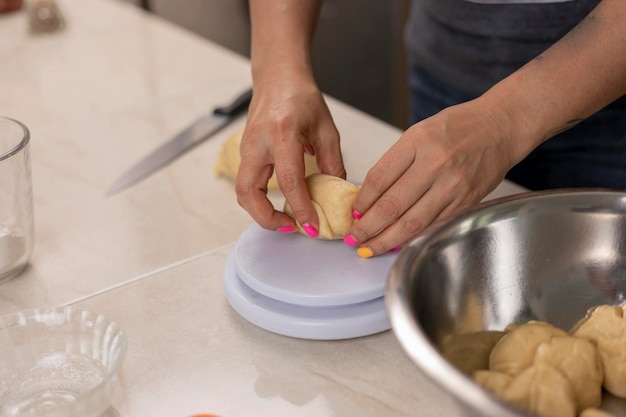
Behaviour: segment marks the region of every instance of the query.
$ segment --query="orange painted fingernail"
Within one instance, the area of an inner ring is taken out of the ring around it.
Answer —
[[[308,236],[312,238],[316,238],[317,237],[319,233],[316,228],[312,225],[308,223],[306,223],[302,225],[302,228]]]
[[[369,248],[365,247],[359,247],[357,251],[358,256],[362,258],[369,258],[373,256],[374,255],[373,251]]]
[[[295,225],[290,225],[286,226],[283,226],[275,230],[279,233],[291,233],[296,231],[297,230]]]

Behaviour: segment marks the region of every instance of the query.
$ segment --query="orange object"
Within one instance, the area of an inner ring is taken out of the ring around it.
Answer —
[[[362,258],[368,258],[372,257],[374,253],[373,252],[370,248],[366,247],[359,247],[357,251],[358,256]]]

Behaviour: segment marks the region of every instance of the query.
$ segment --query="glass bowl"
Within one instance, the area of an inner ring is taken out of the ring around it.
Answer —
[[[108,413],[117,383],[117,377],[126,352],[126,338],[122,329],[104,316],[74,307],[53,307],[23,311],[0,317],[0,417],[23,417],[27,416],[48,417],[99,417]]]

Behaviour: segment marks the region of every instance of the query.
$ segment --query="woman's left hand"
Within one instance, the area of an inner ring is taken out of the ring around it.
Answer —
[[[385,253],[407,242],[434,221],[450,216],[462,209],[478,202],[497,186],[503,179],[507,171],[517,162],[512,147],[505,114],[495,113],[489,109],[499,108],[487,99],[481,98],[446,109],[412,126],[400,138],[383,156],[367,174],[353,207],[362,217],[354,223],[345,242],[350,245],[359,244],[358,256],[368,257]]]

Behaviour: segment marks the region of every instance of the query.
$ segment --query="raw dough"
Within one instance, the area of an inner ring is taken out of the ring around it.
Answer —
[[[481,386],[499,397],[503,397],[505,391],[509,386],[513,380],[513,376],[500,372],[485,370],[478,370],[473,373],[472,377],[475,382]]]
[[[467,375],[471,375],[475,371],[489,369],[489,359],[490,353],[495,345],[503,336],[505,332],[497,331],[481,331],[471,333],[453,334],[446,338],[441,345],[442,354],[455,366]]]
[[[566,332],[545,322],[535,321],[532,321],[515,327],[504,335],[495,346],[490,354],[489,363],[489,369],[494,371],[503,372],[513,376],[518,374],[530,366],[533,362],[536,349],[542,343],[556,336],[567,336]]]
[[[514,378],[501,395],[504,399],[536,415],[544,417],[576,417],[576,404],[574,391],[568,379],[554,367],[541,363],[527,368]]]
[[[538,346],[532,366],[543,363],[553,366],[569,380],[574,392],[577,404],[577,411],[580,412],[585,409],[599,406],[602,399],[602,386],[604,375],[602,364],[598,351],[593,343],[583,338],[570,336],[556,336]]]
[[[235,180],[241,162],[240,151],[240,145],[243,134],[243,129],[230,136],[224,143],[219,151],[215,167],[215,174],[219,176],[223,176],[232,180]],[[304,157],[306,175],[319,172],[315,157],[307,154]],[[279,188],[275,174],[273,174],[268,183],[268,189],[273,190],[278,190]]]
[[[584,319],[580,320],[569,333],[544,322],[532,321],[525,324],[513,324],[508,326],[490,353],[488,369],[475,370],[471,375],[475,382],[497,396],[537,415],[544,417],[613,417],[610,413],[597,409],[601,405],[603,388],[618,397],[626,398],[626,311],[626,307],[603,305],[590,309]],[[477,349],[475,359],[464,360],[471,366],[475,363],[482,368],[484,359],[484,351]],[[449,338],[448,342],[465,338],[470,353],[472,349],[472,339],[466,335],[460,334]]]
[[[352,205],[360,187],[339,177],[318,173],[307,176],[306,181],[307,188],[319,220],[319,231],[318,239],[324,239],[328,240],[337,239],[342,239],[348,232],[354,220],[352,216]],[[293,212],[291,206],[285,201],[284,212],[293,217]],[[299,226],[299,232],[305,234],[300,225]]]
[[[626,318],[624,318],[624,311],[622,307],[603,305],[591,309],[583,320],[577,324],[573,330],[575,336],[589,339],[597,345],[604,370],[604,388],[611,393],[621,398],[626,398]]]

